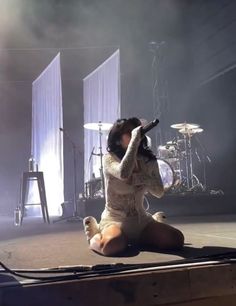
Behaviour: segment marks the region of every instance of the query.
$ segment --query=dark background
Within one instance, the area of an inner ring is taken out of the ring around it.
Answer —
[[[168,83],[168,109],[161,119],[166,128],[166,132],[170,138],[175,136],[174,131],[169,128],[170,124],[185,121],[199,123],[205,131],[199,136],[213,162],[207,166],[209,188],[223,189],[225,193],[236,193],[235,174],[236,167],[235,154],[235,112],[236,40],[235,36],[236,24],[236,2],[232,0],[145,0],[115,0],[87,1],[75,0],[46,0],[2,0],[0,4],[0,168],[0,214],[11,213],[19,200],[19,186],[21,173],[27,169],[30,152],[31,132],[31,92],[32,82],[49,63],[57,53],[61,53],[64,126],[83,152],[83,102],[82,79],[100,64],[119,47],[121,52],[121,101],[122,117],[137,116],[153,120],[151,72],[152,54],[149,47],[149,41],[165,42],[163,49],[165,68],[163,72]],[[72,198],[72,156],[70,147],[65,138],[65,199]],[[79,191],[83,191],[83,155],[78,153],[79,165],[77,170],[79,177]],[[195,162],[196,171],[201,166]]]

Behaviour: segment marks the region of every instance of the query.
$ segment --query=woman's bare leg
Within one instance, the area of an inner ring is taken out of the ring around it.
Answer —
[[[112,256],[117,254],[123,251],[127,248],[128,243],[126,238],[122,232],[120,228],[114,225],[109,225],[111,226],[106,227],[102,232],[95,235],[90,241],[90,248],[95,251],[103,255],[108,256]]]
[[[184,236],[181,231],[167,224],[161,223],[154,221],[149,223],[143,231],[140,236],[139,243],[144,246],[155,247],[156,247],[162,250],[177,250],[182,248],[184,244]]]

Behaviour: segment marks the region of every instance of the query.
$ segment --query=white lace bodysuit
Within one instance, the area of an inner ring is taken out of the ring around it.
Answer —
[[[145,193],[149,192],[159,198],[164,194],[163,186],[159,172],[158,162],[155,160],[148,161],[146,157],[141,156],[137,154],[140,138],[137,130],[136,133],[132,134],[131,140],[124,156],[121,161],[114,153],[108,153],[104,155],[103,160],[105,187],[106,205],[101,217],[100,226],[101,230],[107,226],[114,224],[120,227],[129,239],[137,239],[140,233],[149,222],[153,221],[150,214],[146,212],[143,206],[144,197]],[[138,166],[138,170],[134,171],[136,162]]]

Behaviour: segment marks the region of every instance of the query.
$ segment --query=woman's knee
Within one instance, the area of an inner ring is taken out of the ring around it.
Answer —
[[[177,250],[182,248],[184,244],[184,236],[182,232],[177,229],[172,229],[169,233],[162,237],[164,238],[158,240],[158,246],[160,249],[167,250]]]
[[[184,241],[185,239],[183,233],[179,230],[177,230],[176,238],[177,244],[178,247],[181,248],[184,246]]]
[[[106,256],[110,256],[115,255],[125,250],[127,246],[127,242],[126,239],[122,233],[121,233],[115,237],[106,238],[105,237],[101,243],[101,248],[102,254]]]
[[[170,243],[173,249],[181,249],[184,245],[184,236],[182,232],[180,230],[176,229],[175,229],[171,236],[171,243]]]

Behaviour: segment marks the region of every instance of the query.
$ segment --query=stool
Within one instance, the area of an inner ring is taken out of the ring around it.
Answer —
[[[25,210],[25,206],[40,205],[41,205],[41,208],[44,222],[50,223],[47,205],[46,195],[45,188],[43,172],[23,172],[23,177],[21,189],[21,201],[20,205],[21,211],[21,219],[20,224],[22,225]],[[26,204],[27,186],[30,181],[37,181],[40,199],[40,203],[36,203]]]

